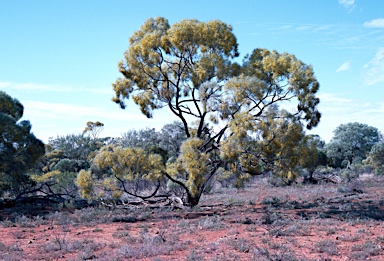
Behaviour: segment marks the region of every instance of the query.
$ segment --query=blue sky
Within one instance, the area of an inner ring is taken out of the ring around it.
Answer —
[[[159,129],[166,123],[174,120],[168,112],[156,111],[153,119],[146,119],[135,104],[129,103],[127,110],[122,110],[111,100],[113,93],[111,85],[120,75],[116,67],[128,45],[128,39],[149,17],[164,16],[172,24],[184,19],[195,18],[202,21],[218,19],[232,25],[239,44],[241,58],[256,48],[265,48],[294,54],[305,63],[312,65],[321,87],[318,95],[322,101],[319,108],[323,115],[320,125],[312,131],[328,141],[332,138],[332,132],[339,124],[358,121],[376,127],[384,133],[384,1],[342,0],[263,0],[211,1],[147,0],[106,1],[92,0],[73,1],[69,0],[36,1],[0,0],[0,89],[21,101],[25,108],[24,119],[30,120],[33,126],[32,130],[38,138],[47,141],[49,137],[82,132],[87,121],[100,121],[106,124],[101,136],[118,136],[133,128],[153,127]]]

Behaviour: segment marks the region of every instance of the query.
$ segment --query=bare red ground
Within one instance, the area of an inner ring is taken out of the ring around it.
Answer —
[[[204,196],[199,208],[172,211],[168,208],[119,208],[114,210],[98,209],[74,210],[70,213],[66,212],[49,214],[44,218],[17,218],[13,221],[3,219],[0,229],[0,260],[172,260],[384,260],[384,216],[383,179],[363,181],[360,186],[363,193],[357,193],[352,189],[343,191],[340,185],[316,185],[279,188],[269,187],[263,179],[243,190],[227,189],[219,189],[217,193]],[[127,217],[138,219],[131,223]]]

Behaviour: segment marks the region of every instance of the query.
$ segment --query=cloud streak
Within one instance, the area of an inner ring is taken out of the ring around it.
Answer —
[[[350,9],[354,7],[355,5],[355,0],[338,0],[339,4],[340,4],[344,7]]]
[[[348,61],[344,63],[335,71],[337,72],[341,72],[346,71],[350,69],[350,62]]]
[[[325,48],[330,48],[338,50],[352,50],[357,53],[363,53],[366,55],[372,51],[372,48],[379,48],[382,46],[383,38],[381,31],[372,29],[362,25],[361,23],[351,24],[346,25],[341,23],[328,24],[314,23],[264,23],[254,24],[254,28],[257,28],[256,33],[250,33],[250,35],[257,35],[259,36],[265,34],[278,37],[288,37],[292,39],[301,39],[304,33],[310,39],[314,47]]]
[[[364,80],[365,84],[369,86],[374,85],[378,83],[384,82],[384,47],[378,50],[372,60],[368,62],[368,63],[364,65]]]
[[[378,18],[380,19],[369,20],[371,21],[364,22],[363,26],[370,28],[384,28],[384,18]]]

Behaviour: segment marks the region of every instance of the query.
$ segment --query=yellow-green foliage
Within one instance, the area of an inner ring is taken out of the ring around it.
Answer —
[[[123,100],[132,94],[132,98],[146,116],[151,117],[153,109],[161,108],[162,104],[169,105],[169,101],[173,102],[178,97],[193,95],[202,83],[207,83],[216,76],[217,82],[227,78],[233,69],[228,59],[238,56],[236,38],[232,32],[232,27],[218,20],[206,22],[201,22],[194,19],[186,19],[170,26],[165,18],[159,17],[149,19],[129,38],[130,46],[125,53],[125,59],[119,63],[119,70],[125,77],[117,80],[113,85],[116,96],[112,100],[124,106]],[[203,92],[210,95],[214,92],[220,90],[220,85],[207,85],[205,91],[202,91],[202,110],[212,109],[204,105]],[[193,86],[185,83],[192,82]],[[181,107],[174,107],[176,111]]]
[[[32,175],[31,178],[38,183],[46,182],[50,180],[54,180],[61,174],[63,174],[60,171],[56,170],[45,173],[46,174],[41,175]]]
[[[267,117],[257,123],[252,124],[241,119],[247,119],[247,114],[239,114],[239,116],[230,122],[229,126],[233,134],[222,143],[221,158],[228,162],[232,162],[232,172],[236,174],[239,182],[248,178],[247,173],[254,175],[260,174],[264,170],[270,169],[276,174],[287,180],[292,180],[298,176],[298,166],[305,166],[316,161],[317,154],[317,150],[314,143],[308,142],[300,122],[296,121],[287,114],[284,110],[279,112],[277,109],[272,109],[267,112]],[[258,132],[257,136],[249,136]]]
[[[176,163],[168,164],[167,168],[167,172],[176,179],[184,184],[188,189],[192,196],[199,196],[201,186],[206,182],[205,177],[209,170],[209,154],[201,152],[200,148],[203,144],[203,140],[196,138],[191,138],[186,140],[181,147],[181,153]]]
[[[305,142],[305,134],[300,123],[293,120],[289,120],[282,118],[275,119],[270,117],[267,121],[260,121],[259,128],[263,133],[263,139],[259,142],[262,144],[263,152],[267,161],[274,161],[274,172],[280,176],[289,180],[293,179],[299,174],[296,167],[303,164],[305,159],[310,156],[309,151]],[[284,110],[280,115],[284,114]]]
[[[80,196],[86,199],[91,199],[93,196],[93,181],[91,171],[81,170],[78,175],[77,178],[76,183],[79,188]]]
[[[128,181],[132,181],[140,178],[154,181],[158,179],[162,176],[161,172],[163,169],[162,159],[160,155],[156,154],[147,154],[142,148],[126,148],[110,145],[109,146],[103,147],[94,159],[93,164],[100,169],[110,168],[117,177]]]
[[[31,175],[31,179],[36,182],[38,186],[44,184],[49,184],[49,189],[45,192],[51,193],[69,196],[69,197],[73,197],[77,195],[76,191],[76,186],[75,182],[76,182],[77,173],[73,172],[62,172],[58,170],[54,170],[46,173],[41,174],[37,174]]]
[[[308,65],[297,59],[294,55],[286,53],[279,53],[275,51],[269,51],[265,49],[255,49],[251,55],[246,60],[247,65],[242,70],[243,73],[236,77],[232,77],[225,85],[225,91],[228,95],[226,100],[223,101],[221,106],[222,113],[221,117],[225,119],[232,118],[234,109],[241,108],[245,111],[251,112],[257,118],[265,114],[267,108],[284,100],[290,100],[294,97],[298,103],[298,115],[307,122],[307,128],[310,129],[318,124],[321,116],[316,107],[319,103],[319,99],[315,95],[319,88],[319,84],[315,78],[312,66]]]
[[[367,158],[363,163],[372,166],[374,170],[377,175],[383,175],[384,173],[384,142],[382,141],[380,141],[374,145],[371,150]]]

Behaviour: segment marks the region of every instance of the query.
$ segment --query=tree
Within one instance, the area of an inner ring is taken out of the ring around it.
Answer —
[[[29,186],[33,183],[27,172],[38,160],[44,153],[44,146],[43,142],[35,137],[31,130],[32,126],[28,120],[19,121],[23,115],[24,107],[18,100],[11,97],[4,92],[0,91],[0,196],[4,191],[9,191],[17,195],[18,193],[22,192],[25,187]]]
[[[61,171],[70,171],[77,172],[81,169],[86,169],[90,167],[90,162],[96,151],[105,145],[105,141],[109,138],[93,138],[86,136],[78,134],[72,134],[64,136],[58,136],[56,139],[50,138],[48,143],[49,147],[47,155],[48,159],[51,161],[50,166],[51,170],[58,169]]]
[[[310,136],[306,136],[302,125],[297,119],[288,117],[288,112],[284,110],[280,111],[272,107],[267,111],[265,120],[256,123],[254,127],[258,134],[251,136],[247,133],[247,129],[243,126],[238,124],[230,125],[229,128],[234,130],[232,135],[223,141],[221,151],[221,157],[228,163],[232,165],[232,171],[237,177],[237,186],[242,186],[243,180],[245,180],[250,176],[270,172],[274,181],[277,176],[279,182],[283,181],[284,184],[289,185],[301,174],[303,168],[307,168],[315,164],[317,153],[315,144],[311,142]],[[239,128],[245,131],[234,131]]]
[[[125,77],[117,79],[113,86],[116,96],[112,99],[122,107],[126,107],[125,100],[131,97],[147,117],[152,117],[155,109],[166,108],[180,119],[187,139],[181,147],[181,152],[176,162],[168,164],[163,175],[184,188],[187,195],[186,202],[191,206],[197,205],[206,186],[220,167],[230,168],[226,163],[228,157],[221,157],[225,137],[237,136],[241,137],[252,133],[263,138],[266,146],[275,139],[275,135],[262,137],[262,130],[258,129],[261,123],[268,119],[268,109],[289,101],[298,103],[296,108],[282,117],[306,124],[308,130],[318,124],[320,117],[317,107],[319,100],[315,95],[319,87],[311,66],[305,64],[293,55],[260,49],[255,49],[252,54],[245,57],[243,65],[236,64],[233,59],[239,55],[236,37],[232,32],[232,27],[218,20],[206,22],[195,20],[183,20],[171,26],[165,18],[159,17],[147,20],[129,39],[129,47],[124,56],[124,61],[119,62],[119,70]],[[235,164],[241,169],[257,168],[262,162],[257,156],[254,161],[239,161]],[[252,155],[243,150],[243,158]]]
[[[166,161],[169,158],[175,159],[179,155],[182,142],[186,140],[186,137],[183,124],[179,122],[175,122],[164,125],[160,131],[157,131],[153,128],[149,128],[138,130],[130,130],[122,135],[123,136],[116,143],[124,147],[131,147],[142,148],[149,152],[153,152],[162,154]]]
[[[308,175],[304,175],[304,183],[310,182],[315,183],[319,182],[314,178],[314,172],[318,166],[327,166],[327,157],[324,151],[325,141],[318,135],[311,134],[305,137],[305,149],[308,153],[303,159],[305,163],[301,166],[308,171]]]
[[[365,163],[371,165],[377,175],[384,175],[384,141],[381,141],[372,146],[372,147],[368,157]]]
[[[340,124],[334,131],[334,135],[330,142],[326,146],[326,150],[327,156],[331,161],[331,165],[335,167],[345,167],[349,164],[356,163],[361,164],[362,160],[364,160],[371,149],[380,139],[381,135],[377,128],[369,126],[366,124],[355,122],[354,123]]]
[[[104,128],[104,124],[98,121],[96,122],[88,121],[84,130],[83,129],[83,134],[88,133],[90,133],[94,139],[98,138],[99,135]]]
[[[147,129],[135,130],[130,130],[122,135],[121,139],[119,139],[118,144],[124,147],[139,147],[144,149],[145,150],[149,151],[153,146],[157,146],[160,143],[159,134],[154,128],[145,128]]]
[[[149,127],[145,129],[138,130],[130,130],[122,135],[122,137],[115,142],[123,147],[137,148],[141,148],[148,153],[156,153],[162,156],[164,165],[168,159],[168,151],[164,149],[160,146],[160,133],[155,130],[154,128],[150,129]]]

